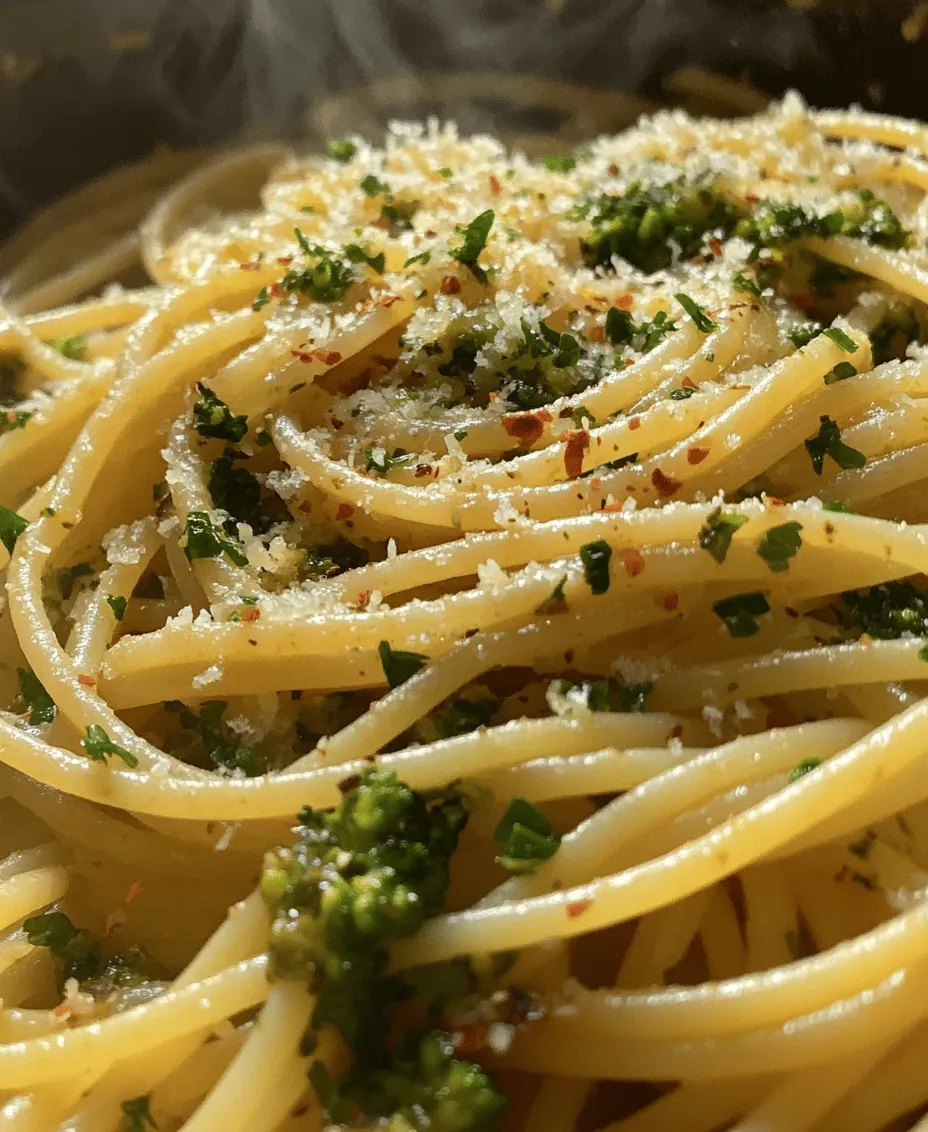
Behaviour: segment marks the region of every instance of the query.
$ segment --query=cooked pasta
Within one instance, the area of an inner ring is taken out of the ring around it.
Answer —
[[[50,222],[22,238],[0,325],[0,541],[7,596],[0,628],[0,942],[0,1131],[5,1132],[284,1132],[335,1125],[400,1132],[714,1132],[875,1132],[928,1127],[928,906],[928,599],[924,576],[928,539],[928,126],[852,111],[812,112],[793,95],[752,118],[720,121],[661,111],[576,153],[532,161],[486,137],[460,138],[451,126],[395,124],[381,149],[356,138],[330,141],[325,156],[297,157],[272,147],[221,156],[200,168],[155,166],[131,185],[145,204],[110,217],[112,190],[83,193],[80,259],[57,247]]]

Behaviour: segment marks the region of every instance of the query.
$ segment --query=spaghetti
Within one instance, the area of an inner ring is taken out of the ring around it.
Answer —
[[[382,150],[347,138],[308,160],[268,148],[224,156],[197,170],[155,168],[138,192],[158,201],[128,236],[114,220],[82,264],[67,260],[47,223],[22,239],[0,326],[0,536],[8,597],[0,627],[0,974],[0,1130],[279,1132],[338,1124],[401,1131],[866,1132],[926,1127],[928,798],[928,603],[923,576],[928,546],[928,257],[928,127],[860,112],[809,112],[794,95],[750,119],[716,121],[663,111],[578,153],[533,161],[447,127],[394,126]],[[384,1028],[429,1024],[412,1085],[358,1085],[369,988],[402,985],[413,998],[383,1013]],[[348,968],[321,960],[336,939],[355,948]]]

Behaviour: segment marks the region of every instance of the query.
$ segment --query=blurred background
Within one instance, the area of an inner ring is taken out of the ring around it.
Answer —
[[[869,108],[928,117],[928,3],[917,0],[437,0],[50,0],[0,0],[0,236],[9,233],[41,206],[109,168],[146,157],[160,148],[214,147],[244,138],[282,137],[312,142],[353,131],[376,137],[389,118],[451,117],[466,131],[489,130],[530,149],[572,146],[592,134],[622,128],[648,107],[671,104],[709,113],[748,113],[793,86],[818,106],[859,102]]]

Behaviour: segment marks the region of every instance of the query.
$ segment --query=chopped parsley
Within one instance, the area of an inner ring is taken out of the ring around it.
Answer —
[[[735,512],[722,512],[721,507],[717,507],[708,516],[698,535],[699,546],[710,553],[717,563],[721,564],[725,560],[735,532],[748,522],[748,518]]]
[[[860,469],[866,464],[866,456],[861,452],[843,443],[841,439],[841,432],[837,424],[826,414],[820,417],[820,427],[817,435],[804,441],[805,446],[811,460],[816,475],[822,475],[824,459],[828,455],[841,469]]]
[[[0,540],[10,555],[12,555],[17,539],[28,528],[29,522],[16,512],[7,507],[0,505]]]
[[[257,294],[252,304],[252,309],[255,311],[259,311],[270,302],[270,295],[267,286],[263,286]]]
[[[842,594],[842,599],[847,611],[849,628],[859,636],[864,634],[877,639],[898,639],[905,636],[928,636],[928,591],[920,589],[909,581],[893,580],[858,592],[850,591]]]
[[[805,321],[791,328],[786,334],[789,339],[797,348],[801,348],[805,346],[822,332],[822,328],[819,323],[812,321]]]
[[[382,194],[389,195],[391,192],[390,186],[385,182],[380,180],[376,175],[371,173],[366,175],[358,184],[366,196],[373,197]]]
[[[665,311],[658,311],[652,320],[636,324],[630,313],[619,308],[611,307],[607,313],[605,323],[605,336],[611,343],[618,345],[630,345],[645,353],[656,347],[667,334],[678,328]]]
[[[468,267],[479,282],[486,285],[488,279],[486,271],[478,264],[479,257],[486,247],[490,231],[495,220],[495,213],[491,208],[483,212],[467,225],[456,229],[462,237],[462,243],[450,252],[451,258]]]
[[[378,651],[382,666],[388,685],[392,689],[398,687],[416,675],[428,662],[428,656],[416,652],[392,649],[390,645],[385,639],[379,643]]]
[[[742,272],[737,272],[732,280],[732,285],[733,289],[740,292],[749,294],[758,299],[762,297],[762,293],[761,289],[754,280],[746,276]]]
[[[26,425],[33,415],[31,412],[23,411],[12,411],[4,412],[0,411],[0,436],[18,430],[24,429]]]
[[[19,716],[28,712],[28,723],[34,727],[50,723],[55,717],[57,710],[56,705],[36,675],[30,669],[18,668],[17,673],[19,688],[19,693],[10,705],[9,710]]]
[[[416,454],[408,453],[402,448],[394,449],[393,454],[388,454],[384,448],[367,448],[365,452],[364,472],[374,473],[382,478],[386,477],[393,468],[407,465],[416,460]]]
[[[791,783],[797,781],[822,765],[822,760],[814,757],[803,760],[799,763],[789,772],[788,781]]]
[[[403,266],[405,268],[413,265],[419,263],[426,266],[431,260],[431,252],[427,250],[409,257],[404,263]]]
[[[569,155],[552,155],[542,157],[541,160],[544,167],[551,171],[566,173],[570,172],[576,167],[576,157]]]
[[[71,336],[51,339],[47,344],[66,358],[73,361],[85,361],[86,337],[81,334]]]
[[[646,353],[655,348],[661,343],[668,333],[674,332],[678,328],[665,311],[658,311],[651,321],[643,323],[638,329],[645,335],[642,351]]]
[[[203,511],[194,511],[189,514],[184,534],[180,540],[188,559],[192,560],[221,557],[224,553],[233,564],[244,568],[249,562],[243,551],[218,528],[214,526],[207,512]]]
[[[123,596],[106,595],[106,601],[112,611],[117,622],[121,622],[124,618],[127,607],[127,598]]]
[[[228,772],[239,771],[248,777],[256,777],[267,772],[265,760],[251,748],[241,743],[239,737],[222,720],[228,704],[224,701],[211,701],[203,702],[198,713],[179,701],[167,701],[164,709],[178,715],[181,728],[194,733],[202,742],[207,757],[214,768]],[[194,753],[188,749],[188,756]]]
[[[629,311],[612,306],[607,312],[605,322],[605,337],[614,344],[630,344],[636,332],[636,325]]]
[[[326,142],[325,151],[326,156],[330,159],[342,163],[346,163],[354,157],[357,151],[357,147],[355,143],[347,139],[331,139]]]
[[[719,327],[692,298],[682,292],[674,294],[676,299],[687,313],[700,332],[707,334]]]
[[[668,395],[670,399],[680,401],[688,399],[694,395],[697,391],[695,387],[686,386],[670,388]]]
[[[255,532],[263,532],[269,525],[261,511],[261,487],[256,477],[245,468],[234,466],[232,455],[227,454],[212,462],[208,480],[208,488],[213,505],[227,512],[233,520],[250,525]]]
[[[858,373],[856,368],[852,363],[845,361],[841,361],[830,371],[824,376],[824,385],[830,385],[854,376]]]
[[[295,227],[294,231],[303,254],[312,260],[309,266],[301,269],[293,267],[286,272],[280,284],[285,291],[305,293],[315,301],[328,303],[340,300],[355,279],[353,271],[321,245],[310,245],[300,229]]]
[[[887,307],[882,319],[870,332],[874,366],[895,358],[903,358],[909,344],[919,338],[919,325],[912,308],[905,303],[897,301],[892,303]]]
[[[612,554],[612,547],[604,540],[598,540],[581,546],[580,555],[586,581],[594,595],[600,595],[607,592],[610,586],[610,562]]]
[[[77,929],[67,916],[60,912],[46,912],[27,918],[22,925],[28,943],[36,947],[46,947],[59,965],[62,984],[72,977],[81,982],[96,975],[101,962],[99,944],[93,935],[84,929]]]
[[[385,266],[385,253],[381,251],[375,255],[370,255],[364,248],[357,244],[351,243],[345,245],[343,250],[346,257],[351,263],[365,263],[379,274],[383,274]]]
[[[802,524],[794,520],[768,529],[757,546],[757,554],[765,560],[772,572],[782,572],[788,570],[790,559],[795,556],[802,544],[801,534]]]
[[[630,713],[643,713],[646,708],[646,700],[653,690],[653,682],[648,681],[628,684],[619,684],[616,690],[615,701],[618,711]]]
[[[203,384],[198,382],[197,389],[200,395],[193,408],[193,426],[200,435],[236,443],[242,440],[248,429],[247,416],[232,414],[228,405]]]
[[[829,338],[843,351],[849,353],[853,353],[857,352],[858,348],[857,344],[851,337],[838,327],[832,326],[822,331],[823,336]]]
[[[136,756],[118,744],[112,741],[101,725],[93,724],[88,726],[86,736],[81,739],[81,746],[87,755],[94,761],[106,762],[109,757],[118,756],[131,770],[139,764]]]
[[[545,815],[535,806],[522,796],[515,796],[494,831],[494,840],[502,849],[496,861],[509,871],[518,874],[530,873],[554,855],[560,846],[561,838]]]
[[[842,502],[838,501],[826,501],[822,503],[822,510],[833,513],[856,514],[852,509]]]
[[[732,596],[713,603],[713,610],[722,621],[732,638],[746,638],[756,635],[759,629],[756,618],[771,611],[765,595],[760,592],[751,592]]]

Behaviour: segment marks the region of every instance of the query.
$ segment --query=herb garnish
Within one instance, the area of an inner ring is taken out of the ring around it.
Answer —
[[[180,541],[189,560],[221,557],[224,553],[236,565],[242,567],[248,564],[248,558],[239,547],[214,526],[207,512],[203,511],[194,511],[189,513],[184,534]]]
[[[130,770],[138,766],[138,760],[136,756],[112,740],[102,726],[96,724],[92,724],[87,727],[86,736],[81,739],[81,746],[87,755],[94,761],[106,762],[110,756],[118,756]]]
[[[198,381],[197,388],[200,395],[193,408],[193,424],[196,431],[202,436],[224,440],[234,443],[240,442],[248,431],[247,416],[232,414],[227,404],[222,400],[208,387]]]
[[[604,540],[598,540],[581,546],[579,554],[583,565],[585,578],[593,594],[600,595],[607,592],[610,586],[610,562],[612,554],[612,547]]]
[[[795,556],[803,543],[799,533],[802,529],[802,523],[791,521],[768,529],[757,546],[757,554],[766,561],[772,572],[782,572],[788,570],[790,559]]]
[[[683,292],[674,294],[676,299],[690,317],[693,322],[702,333],[707,334],[719,327],[695,301]]]
[[[29,522],[16,512],[7,507],[0,505],[0,540],[10,555],[12,555],[17,539],[28,528]]]
[[[756,635],[759,629],[756,617],[770,612],[770,606],[762,592],[751,592],[732,596],[713,603],[713,610],[723,622],[732,638],[744,638]]]
[[[736,512],[723,512],[720,505],[709,514],[698,535],[699,546],[709,552],[719,565],[726,559],[734,533],[748,522],[748,518]]]
[[[493,840],[501,846],[502,852],[496,859],[498,863],[511,872],[521,874],[532,872],[557,852],[561,842],[561,838],[543,812],[522,796],[515,796],[494,831]]]
[[[486,247],[489,234],[495,219],[495,212],[489,208],[479,215],[466,226],[456,228],[462,237],[462,244],[450,251],[451,258],[468,267],[479,282],[486,285],[488,279],[487,273],[478,263],[479,257]]]
[[[30,669],[18,668],[17,673],[20,692],[10,705],[9,710],[16,714],[29,713],[28,723],[34,727],[50,723],[55,717],[57,710],[56,705],[36,675]]]
[[[425,655],[416,652],[392,649],[390,645],[385,639],[379,643],[378,651],[384,673],[389,687],[393,689],[403,684],[419,672],[427,663],[429,658]]]
[[[124,618],[127,607],[127,598],[123,596],[106,595],[106,601],[112,611],[117,622],[121,622]]]
[[[815,474],[821,475],[823,471],[823,462],[827,455],[842,469],[860,469],[866,464],[866,456],[861,452],[843,443],[841,439],[841,432],[836,422],[824,414],[820,418],[820,427],[817,435],[804,441],[805,447],[809,454]]]

